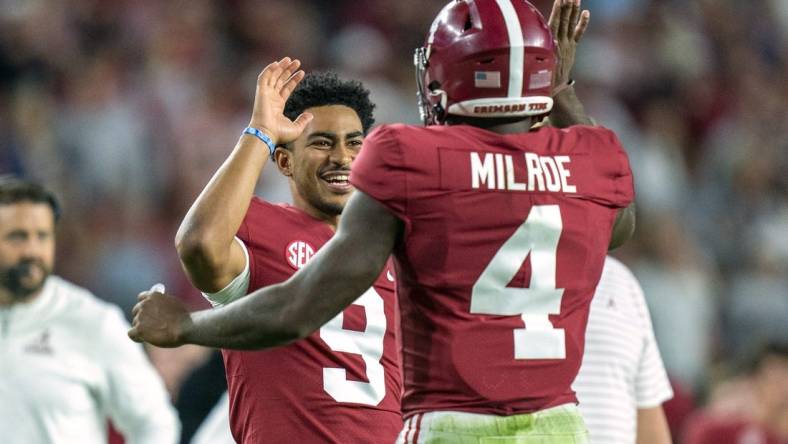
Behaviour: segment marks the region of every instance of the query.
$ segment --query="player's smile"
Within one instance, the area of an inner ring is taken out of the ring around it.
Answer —
[[[321,173],[318,177],[330,191],[337,194],[346,194],[352,191],[353,187],[349,181],[350,170],[343,169],[341,170],[333,170]]]

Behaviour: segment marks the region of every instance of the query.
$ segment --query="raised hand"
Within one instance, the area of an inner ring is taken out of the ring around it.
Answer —
[[[286,57],[278,61],[268,64],[258,77],[253,111],[249,126],[264,132],[277,144],[290,142],[296,139],[304,130],[313,117],[308,113],[301,114],[293,122],[283,114],[286,102],[292,92],[305,75],[304,71],[299,70],[300,61]]]
[[[590,19],[590,12],[586,10],[580,11],[581,0],[555,0],[548,23],[557,42],[559,59],[554,77],[554,96],[570,83],[571,73],[575,60],[577,46],[588,26]]]
[[[143,292],[138,295],[138,302],[132,310],[133,318],[132,327],[128,332],[128,336],[136,342],[146,342],[159,347],[177,347],[184,344],[182,337],[185,330],[191,323],[191,317],[184,304],[176,298],[165,294],[163,285],[157,283],[151,290]]]

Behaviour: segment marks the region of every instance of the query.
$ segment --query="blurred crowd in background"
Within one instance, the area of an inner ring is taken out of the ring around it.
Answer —
[[[55,190],[65,207],[59,231],[57,273],[130,310],[138,292],[158,281],[202,307],[201,299],[184,278],[173,245],[174,232],[188,207],[235,144],[250,115],[256,76],[268,62],[286,55],[302,59],[306,71],[333,69],[343,76],[362,80],[372,92],[378,122],[418,123],[412,55],[445,0],[230,0],[226,1],[88,0],[1,0],[0,5],[0,173],[14,173],[36,179]],[[678,395],[668,412],[677,435],[690,411],[715,402],[723,386],[738,400],[730,410],[747,409],[741,389],[729,390],[731,382],[746,378],[746,363],[763,343],[788,340],[788,79],[788,2],[781,0],[583,0],[593,18],[580,47],[575,71],[576,89],[593,118],[616,131],[630,154],[638,192],[638,227],[635,239],[615,254],[633,269],[645,289],[663,357]],[[188,371],[206,358],[201,350],[153,351],[152,355],[174,395]],[[289,201],[287,182],[269,164],[259,185],[259,195],[273,201]],[[552,0],[538,0],[534,2],[547,16]]]

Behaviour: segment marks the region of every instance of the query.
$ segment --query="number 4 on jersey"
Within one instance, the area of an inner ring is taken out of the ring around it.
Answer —
[[[558,243],[562,230],[562,220],[559,205],[533,206],[526,220],[500,248],[482,273],[472,289],[470,312],[476,314],[521,316],[527,328],[514,330],[514,359],[564,359],[566,354],[564,329],[555,329],[547,315],[559,314],[564,290],[556,288],[556,259]],[[508,286],[530,253],[531,277],[529,288],[513,288]]]

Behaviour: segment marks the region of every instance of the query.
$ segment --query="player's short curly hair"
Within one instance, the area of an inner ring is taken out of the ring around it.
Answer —
[[[361,82],[356,80],[342,80],[334,72],[314,72],[306,75],[293,92],[286,103],[284,113],[289,119],[295,119],[308,108],[321,106],[336,105],[344,105],[354,110],[361,121],[365,135],[374,123],[374,112],[375,105],[371,102],[369,90],[365,88]]]

